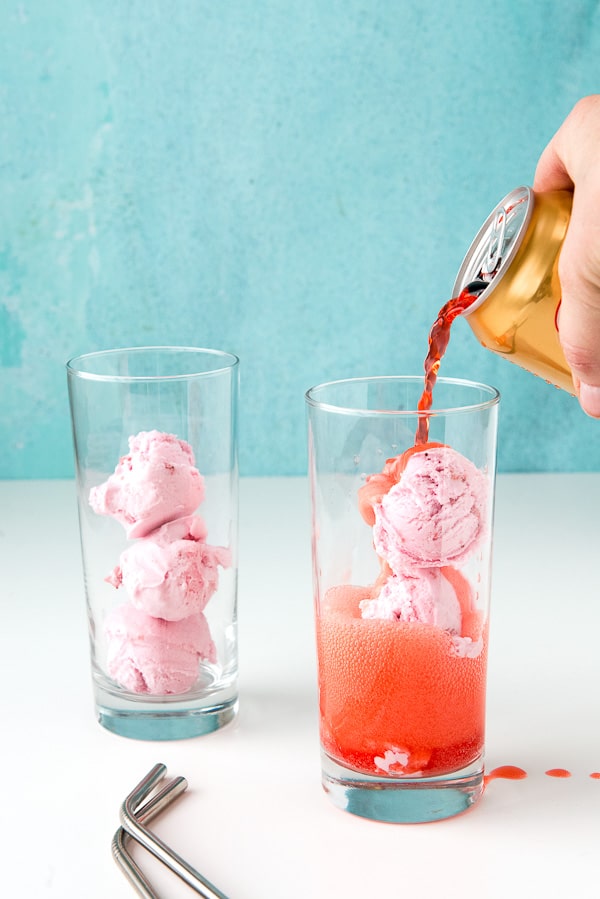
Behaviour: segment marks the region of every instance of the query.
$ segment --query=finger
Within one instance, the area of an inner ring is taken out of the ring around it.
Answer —
[[[565,355],[573,374],[581,405],[587,413],[595,417],[600,417],[600,227],[594,220],[594,202],[600,202],[600,189],[594,201],[594,193],[582,194],[576,190],[572,217],[559,261],[559,276],[561,284],[562,296],[559,325],[559,334]]]
[[[582,407],[590,415],[600,418],[600,166],[598,162],[598,147],[600,143],[600,95],[592,95],[579,101],[546,147],[539,160],[534,179],[534,189],[541,192],[558,189],[574,189],[572,216],[559,260],[559,273],[562,295],[559,335]]]
[[[573,181],[566,169],[560,154],[560,138],[557,133],[541,155],[536,168],[533,185],[534,191],[542,192],[554,190],[573,189]]]
[[[540,156],[536,170],[533,184],[534,190],[543,191],[562,189],[570,189],[586,175],[591,164],[595,163],[598,155],[598,143],[600,139],[600,95],[590,95],[579,100]]]

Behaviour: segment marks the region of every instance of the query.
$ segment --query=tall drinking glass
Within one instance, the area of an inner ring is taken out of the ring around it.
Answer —
[[[486,677],[498,402],[498,391],[483,384],[440,378],[435,388],[431,412],[418,412],[423,377],[356,378],[315,386],[306,393],[309,430],[309,470],[312,499],[312,533],[323,787],[337,806],[362,817],[391,822],[424,822],[454,816],[474,804],[483,791]]]
[[[238,496],[237,435],[238,357],[218,350],[177,347],[141,347],[90,353],[66,363],[76,463],[76,480],[95,702],[99,723],[119,735],[151,740],[179,739],[210,732],[232,720],[237,710],[237,550]]]

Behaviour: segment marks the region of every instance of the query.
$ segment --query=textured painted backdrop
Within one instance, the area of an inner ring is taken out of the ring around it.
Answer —
[[[0,0],[0,478],[70,476],[73,468],[64,365],[72,354],[118,346],[164,343],[219,347],[239,353],[242,361],[241,468],[245,474],[303,473],[305,466],[304,390],[319,380],[363,374],[420,372],[428,328],[451,288],[462,257],[479,226],[499,199],[517,184],[531,183],[538,154],[579,96],[600,90],[600,3],[596,0],[461,0],[433,3],[398,0],[126,0]],[[492,382],[503,394],[499,459],[501,470],[587,470],[600,468],[600,424],[587,419],[572,399],[479,348],[465,322],[459,321],[442,373]]]

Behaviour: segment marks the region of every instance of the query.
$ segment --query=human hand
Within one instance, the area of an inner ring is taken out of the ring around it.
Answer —
[[[559,260],[558,271],[562,289],[562,299],[559,318],[559,334],[564,353],[571,370],[581,406],[588,415],[600,419],[600,95],[591,95],[578,102],[543,152],[537,166],[533,186],[537,192],[570,188],[574,193],[572,215]]]

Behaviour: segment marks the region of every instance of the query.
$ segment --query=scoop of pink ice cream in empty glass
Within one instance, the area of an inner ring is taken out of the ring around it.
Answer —
[[[170,621],[176,621],[203,610],[217,589],[219,581],[219,567],[225,568],[231,564],[231,552],[225,547],[212,546],[206,543],[206,527],[199,516],[189,516],[166,524],[147,536],[136,541],[121,554],[119,562],[107,580],[118,588],[122,585],[135,608],[150,615]]]
[[[92,508],[97,514],[111,516],[123,525],[129,538],[143,537],[166,522],[191,514],[197,509],[204,497],[204,480],[195,465],[194,454],[189,444],[172,434],[152,430],[129,437],[129,453],[120,459],[114,471],[104,483],[90,490],[89,501]]]
[[[108,673],[122,686],[132,692],[157,695],[185,693],[192,687],[198,676],[198,664],[200,659],[215,663],[216,651],[205,616],[201,613],[193,615],[183,620],[172,622],[150,616],[128,604],[115,607],[105,623],[105,631],[109,641],[107,664]]]

